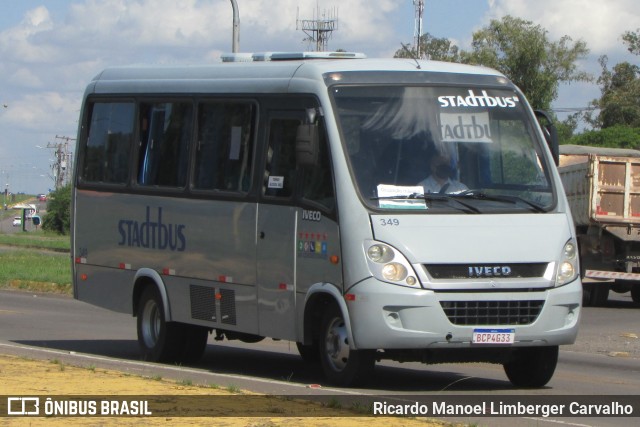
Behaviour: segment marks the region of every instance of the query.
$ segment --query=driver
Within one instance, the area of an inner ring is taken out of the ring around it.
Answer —
[[[451,179],[452,172],[451,161],[449,157],[439,154],[432,157],[430,163],[430,170],[431,174],[425,179],[418,184],[422,186],[424,190],[424,194],[432,193],[447,194],[455,194],[468,190],[467,186],[458,181]]]

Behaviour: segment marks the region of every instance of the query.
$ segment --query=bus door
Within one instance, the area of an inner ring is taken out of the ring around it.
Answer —
[[[267,150],[261,184],[261,202],[258,207],[257,235],[257,278],[259,335],[277,338],[295,340],[296,327],[295,316],[295,288],[296,284],[295,269],[296,234],[296,220],[297,210],[295,205],[296,177],[295,143],[297,128],[304,118],[304,110],[294,111],[271,112],[268,117],[267,130]]]

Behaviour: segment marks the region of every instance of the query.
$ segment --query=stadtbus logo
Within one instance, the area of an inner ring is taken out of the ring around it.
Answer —
[[[484,107],[493,108],[497,107],[504,108],[514,108],[520,100],[517,96],[510,96],[506,97],[500,96],[491,96],[483,89],[480,95],[475,94],[473,90],[469,90],[467,96],[459,95],[447,95],[439,96],[438,100],[442,108],[455,107]]]
[[[186,246],[186,239],[184,232],[186,226],[182,224],[175,224],[163,222],[163,209],[159,206],[152,216],[152,209],[147,205],[145,218],[141,221],[133,219],[123,219],[118,222],[118,231],[120,235],[120,239],[117,245],[124,246],[161,250],[168,250],[181,252],[185,250]]]

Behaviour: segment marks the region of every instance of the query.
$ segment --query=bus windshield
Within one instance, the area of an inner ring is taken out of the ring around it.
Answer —
[[[374,209],[411,209],[417,211],[443,213],[543,212],[553,208],[555,200],[548,162],[542,152],[543,148],[521,98],[515,90],[469,87],[387,86],[334,86],[330,89],[337,112],[337,118],[353,176],[363,200]]]

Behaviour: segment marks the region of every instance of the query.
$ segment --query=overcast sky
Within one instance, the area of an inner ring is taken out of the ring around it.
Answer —
[[[53,187],[50,167],[54,150],[40,147],[65,141],[55,136],[75,138],[82,93],[88,82],[105,67],[124,64],[205,63],[218,62],[220,53],[231,51],[232,2],[221,0],[0,0],[0,161],[0,180],[14,192],[41,193]],[[604,54],[609,56],[611,65],[623,61],[638,63],[640,58],[627,53],[621,39],[622,32],[640,28],[640,0],[425,0],[424,31],[438,37],[450,38],[464,49],[468,49],[473,32],[488,24],[489,20],[509,15],[532,21],[546,29],[551,39],[556,40],[565,35],[586,41],[591,54],[579,67],[597,76],[601,72],[596,58]],[[304,33],[296,29],[297,10],[301,19],[313,18],[317,9],[322,13],[337,10],[338,28],[329,43],[329,48],[362,52],[371,57],[391,57],[402,43],[412,43],[414,27],[414,9],[412,0],[237,0],[240,13],[240,50],[248,52],[269,51],[308,50]],[[573,84],[562,87],[553,108],[584,107],[600,95],[594,84]]]

